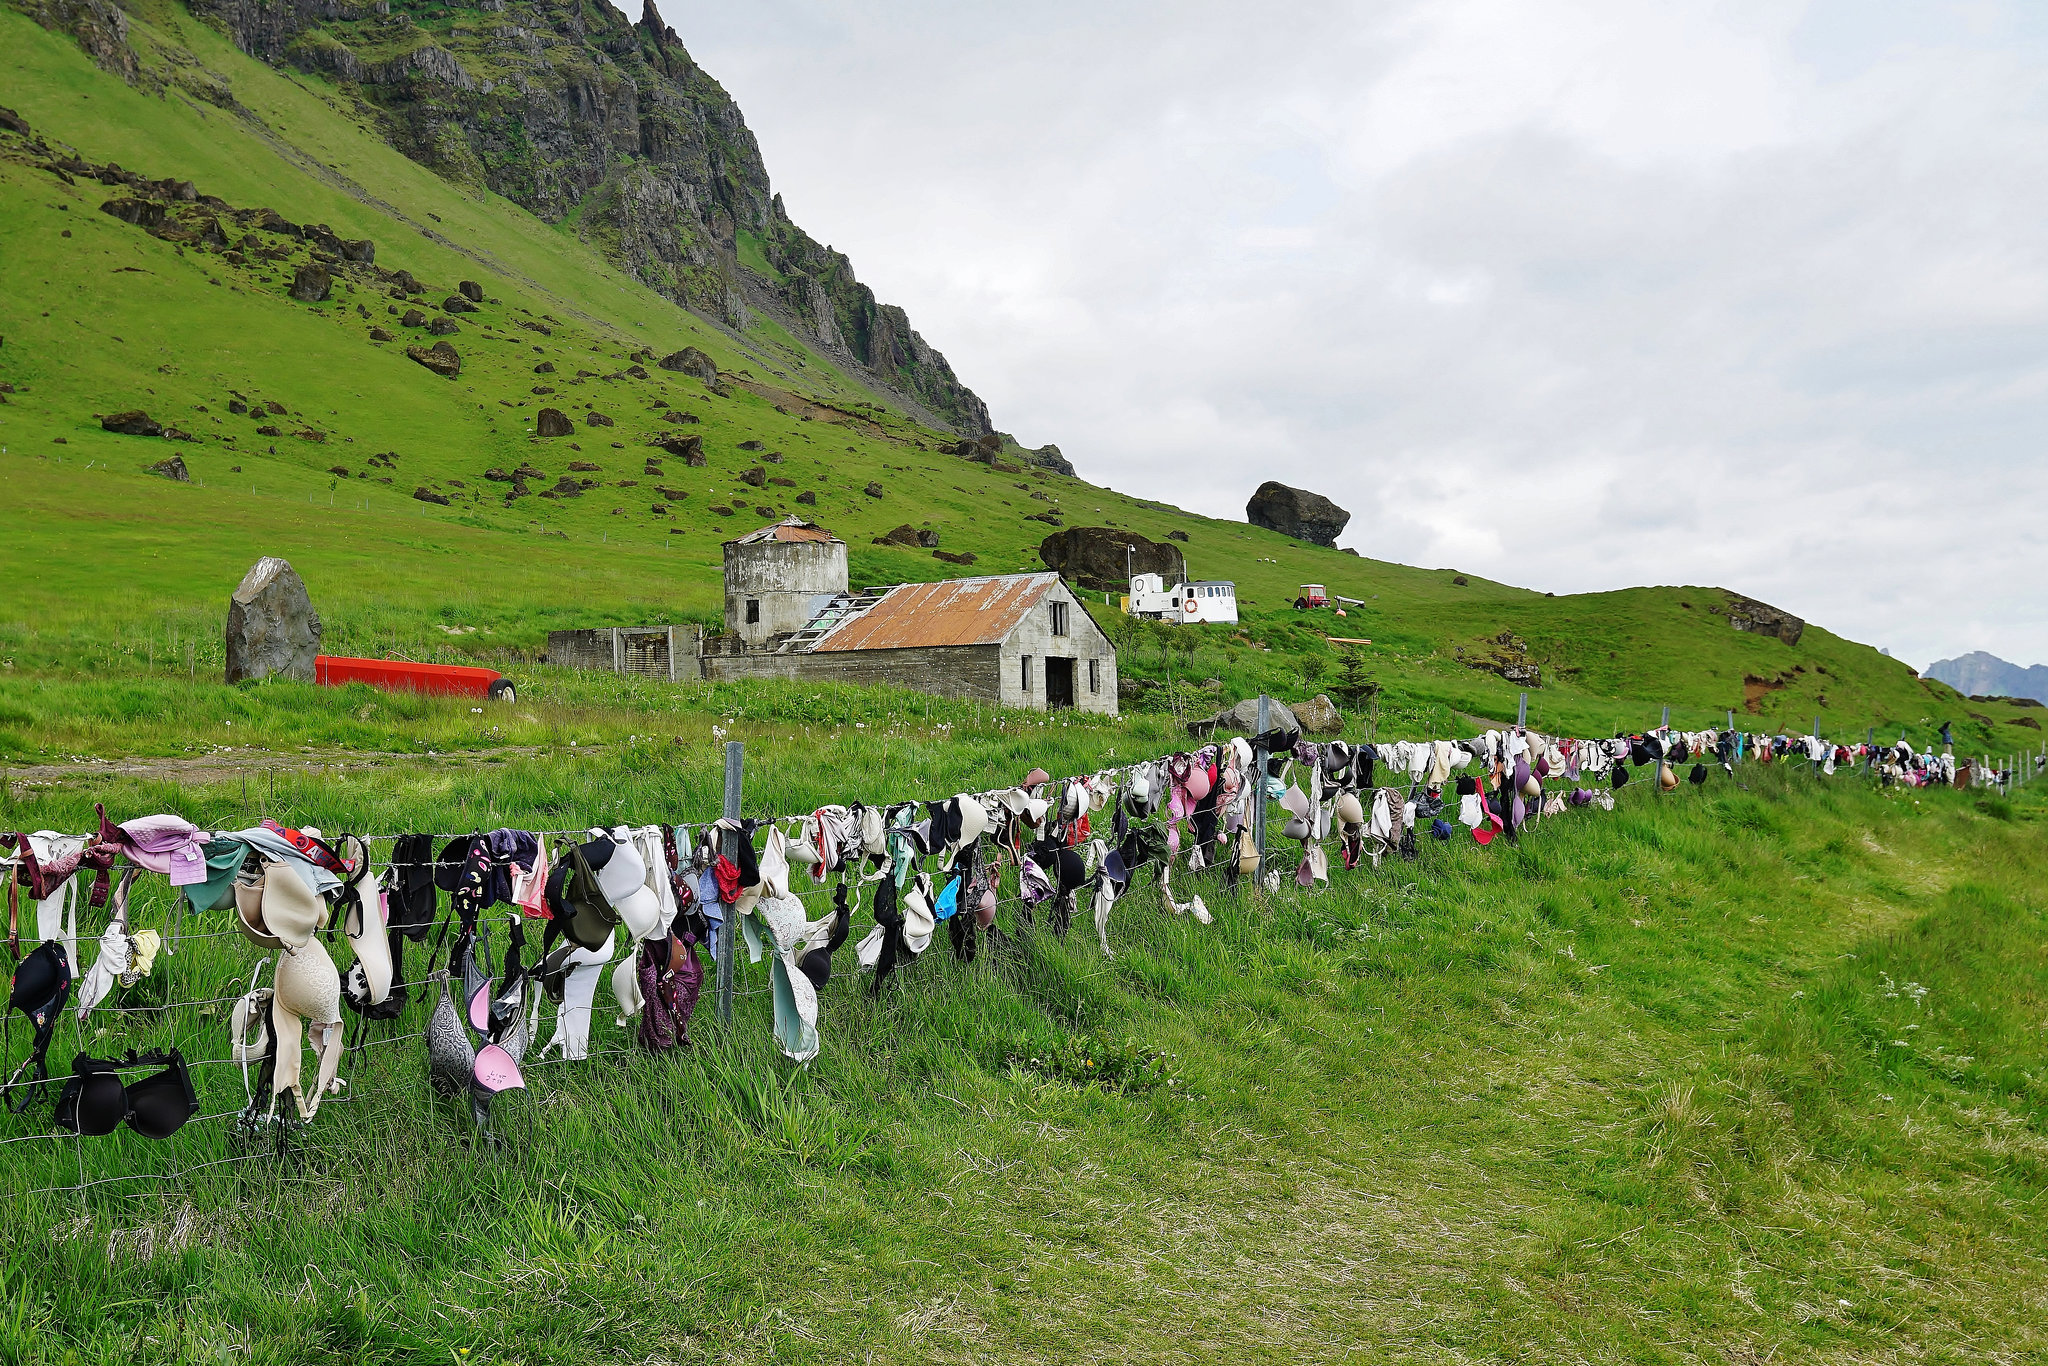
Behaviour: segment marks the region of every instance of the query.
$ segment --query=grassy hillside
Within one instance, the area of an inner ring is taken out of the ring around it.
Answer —
[[[257,234],[283,261],[165,241],[97,210],[118,189],[37,169],[25,139],[4,134],[0,200],[0,461],[24,534],[0,542],[9,705],[39,715],[66,706],[20,698],[22,676],[204,675],[225,595],[258,553],[287,555],[311,583],[335,649],[531,657],[550,628],[710,617],[716,611],[718,542],[773,515],[802,510],[846,536],[866,582],[1035,567],[1044,514],[1161,537],[1180,530],[1197,573],[1236,578],[1249,609],[1244,633],[1207,632],[1191,659],[1132,639],[1127,673],[1217,680],[1217,695],[1265,688],[1298,697],[1335,668],[1327,635],[1362,636],[1395,723],[1511,714],[1517,688],[1467,665],[1506,635],[1546,672],[1532,715],[1563,730],[1646,725],[1665,703],[1696,724],[1734,707],[1760,725],[1822,723],[1836,733],[1957,721],[1962,747],[2003,752],[2037,737],[2000,705],[1969,706],[1872,651],[1811,626],[1797,648],[1728,629],[1714,590],[1675,588],[1561,597],[1338,554],[1034,469],[1005,472],[938,453],[940,442],[766,320],[737,336],[623,278],[568,231],[548,228],[507,202],[444,181],[381,143],[330,87],[253,62],[177,6],[154,3],[133,16],[137,50],[183,74],[156,95],[98,71],[67,37],[1,12],[7,98],[36,131],[91,163],[195,182],[200,193],[375,242],[379,268],[412,271],[430,303],[475,278],[490,301],[458,319],[461,376],[445,380],[405,358],[404,346],[430,339],[396,324],[405,304],[345,280],[325,305],[294,303],[287,291],[303,245]],[[683,374],[625,375],[633,356],[700,347],[738,380],[724,398]],[[535,491],[552,487],[574,461],[598,486],[569,499],[506,498],[485,471],[536,468]],[[867,542],[903,522],[938,530],[942,548],[978,556],[971,570]],[[191,443],[104,433],[93,415],[139,408],[194,435]],[[1368,601],[1344,618],[1297,616],[1285,607],[1305,580]],[[651,438],[701,434],[707,464],[644,469]],[[549,441],[527,435],[543,404],[616,421]],[[9,727],[26,758],[57,752],[59,738],[18,720]],[[175,486],[142,470],[177,453],[195,481]],[[755,468],[790,484],[745,487],[738,476]],[[259,418],[231,414],[237,402],[277,404]],[[671,425],[658,403],[700,419]]]

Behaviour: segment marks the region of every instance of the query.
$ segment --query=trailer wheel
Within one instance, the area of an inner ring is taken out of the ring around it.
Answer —
[[[501,677],[491,681],[488,690],[488,696],[491,700],[508,704],[517,702],[516,687],[510,679]]]

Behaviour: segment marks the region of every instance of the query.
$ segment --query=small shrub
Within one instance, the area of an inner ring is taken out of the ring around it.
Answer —
[[[1135,1095],[1165,1089],[1186,1093],[1186,1082],[1173,1074],[1178,1056],[1127,1039],[1117,1044],[1086,1035],[1071,1035],[1039,1054],[1028,1056],[1013,1054],[1007,1059],[1013,1068],[1086,1089]]]

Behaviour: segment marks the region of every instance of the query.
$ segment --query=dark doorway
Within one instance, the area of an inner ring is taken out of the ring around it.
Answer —
[[[1068,658],[1048,657],[1045,662],[1047,702],[1049,710],[1072,709],[1075,705],[1074,659]]]

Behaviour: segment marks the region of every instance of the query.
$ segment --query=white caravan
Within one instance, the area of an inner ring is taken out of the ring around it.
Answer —
[[[1230,581],[1192,581],[1167,587],[1159,574],[1141,574],[1131,578],[1126,610],[1131,615],[1187,624],[1204,623],[1235,624],[1239,621],[1234,583]]]

